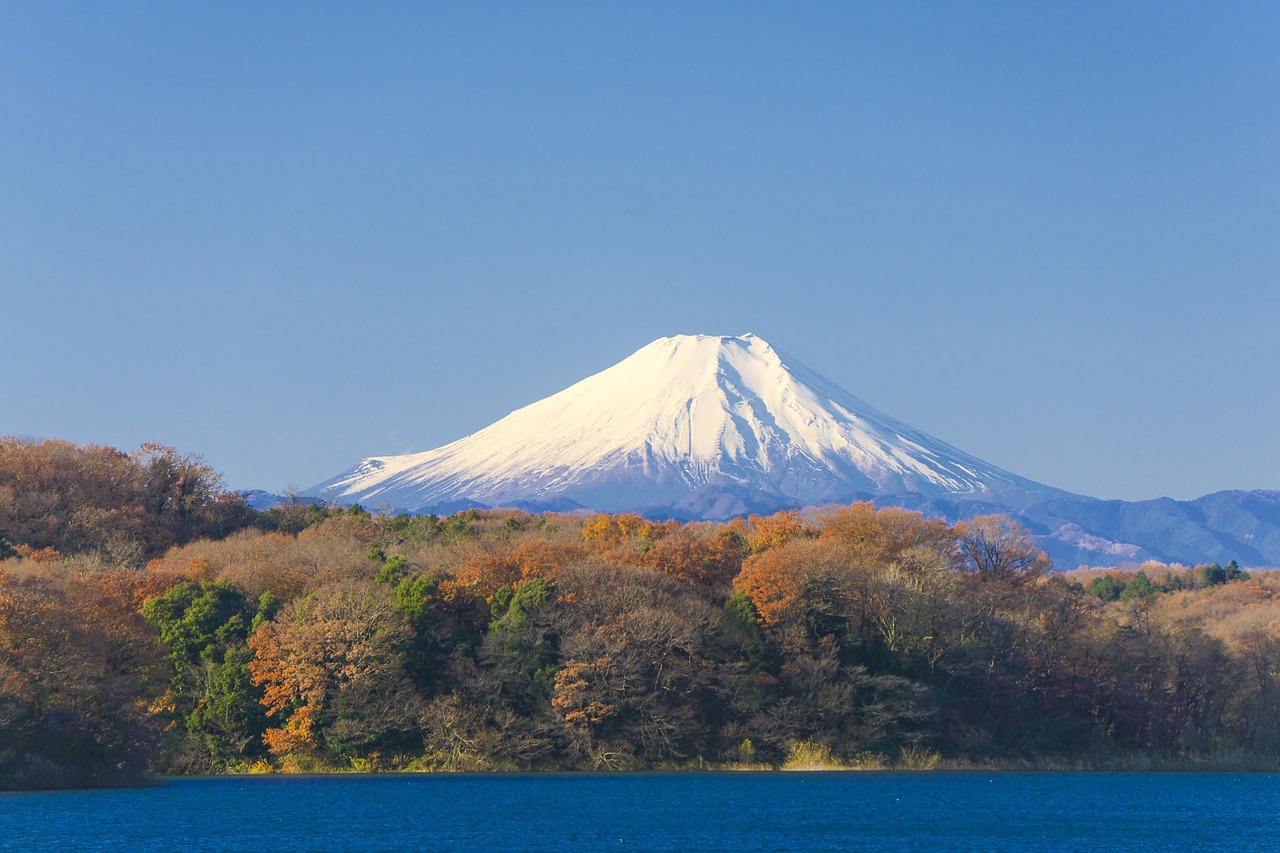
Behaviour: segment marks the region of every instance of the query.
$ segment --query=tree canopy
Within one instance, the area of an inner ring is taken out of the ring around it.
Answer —
[[[130,457],[106,449],[11,442],[5,446],[3,529],[17,541],[0,561],[0,764],[11,786],[113,784],[145,772],[621,768],[831,763],[846,766],[1128,766],[1128,761],[1204,764],[1248,754],[1261,767],[1280,763],[1280,576],[1228,566],[1170,567],[1150,563],[1132,571],[1056,573],[1025,532],[999,516],[954,524],[869,504],[741,519],[726,524],[654,522],[631,515],[564,515],[478,510],[447,517],[378,516],[358,508],[312,507],[291,515],[252,514],[221,496],[200,464],[155,447]],[[117,515],[136,547],[131,559],[108,535],[61,531],[33,509],[41,504],[58,519],[73,519],[80,503]]]

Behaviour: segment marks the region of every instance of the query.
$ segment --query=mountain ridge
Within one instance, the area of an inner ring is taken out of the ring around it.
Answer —
[[[305,493],[318,498],[392,512],[447,514],[469,508],[510,507],[536,512],[630,511],[654,518],[709,520],[866,500],[914,510],[952,522],[994,512],[1007,513],[1029,529],[1059,566],[1116,565],[1152,561],[1188,563],[1233,560],[1245,566],[1280,565],[1280,491],[1222,491],[1184,502],[1162,497],[1146,501],[1101,500],[1050,487],[1000,469],[881,412],[757,336],[680,335],[658,339],[614,365],[515,411],[478,432],[423,453],[368,458]]]
[[[755,335],[736,336],[679,335],[656,340],[625,359],[554,394],[516,410],[482,430],[438,448],[415,454],[366,458],[347,471],[308,490],[343,502],[386,503],[412,508],[462,499],[492,504],[564,498],[600,510],[663,510],[713,519],[800,504],[815,504],[902,493],[977,497],[1011,508],[1047,498],[1076,496],[1000,469],[875,409]]]

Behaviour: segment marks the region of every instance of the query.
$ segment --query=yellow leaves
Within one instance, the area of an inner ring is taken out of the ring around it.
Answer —
[[[921,513],[897,508],[876,509],[871,502],[859,502],[849,506],[820,512],[816,519],[821,538],[839,541],[850,547],[853,560],[864,566],[886,565],[900,561],[905,553],[915,549],[925,548],[949,558],[955,551],[956,534],[943,520],[925,518]]]
[[[173,714],[176,710],[176,702],[172,692],[167,690],[164,694],[157,698],[148,705],[146,709],[149,713],[156,714]]]
[[[581,532],[585,542],[599,542],[617,538],[621,535],[611,516],[604,514],[597,514],[584,524]]]
[[[601,514],[594,516],[583,525],[582,535],[585,542],[606,545],[615,544],[628,539],[651,541],[680,528],[679,522],[653,522],[633,513],[620,513],[615,515]]]
[[[832,754],[830,747],[823,743],[812,741],[792,741],[789,746],[788,756],[779,769],[786,771],[820,771],[849,769],[845,764]]]
[[[1194,626],[1227,643],[1231,648],[1240,649],[1261,643],[1280,641],[1280,572],[1252,570],[1248,580],[1221,584],[1201,589],[1186,590],[1157,599],[1153,617],[1162,624]]]

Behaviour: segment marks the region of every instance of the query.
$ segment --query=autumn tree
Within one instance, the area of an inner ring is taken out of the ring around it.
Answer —
[[[220,537],[248,525],[253,517],[242,498],[225,489],[218,474],[197,455],[182,456],[173,448],[147,442],[130,456],[138,468],[140,497],[145,510],[156,519],[174,543],[184,543],[198,537]]]
[[[791,540],[805,536],[807,531],[799,512],[794,510],[786,510],[767,516],[751,515],[748,520],[746,542],[750,553],[755,554],[783,544]]]
[[[847,506],[818,512],[815,522],[820,538],[840,541],[849,547],[851,559],[862,565],[887,565],[900,562],[905,552],[922,549],[931,551],[947,560],[956,552],[956,532],[940,519],[924,517],[921,513],[893,507],[878,509],[870,502],[860,502]]]
[[[24,544],[37,549],[52,547],[67,555],[99,550],[112,565],[140,563],[145,557],[160,555],[168,546],[204,536],[221,536],[250,524],[253,514],[240,497],[225,490],[216,474],[197,457],[180,455],[171,448],[148,444],[130,456],[112,448],[53,440],[35,442],[13,438],[0,438],[0,534],[13,546]]]
[[[585,542],[601,545],[613,544],[631,538],[651,540],[663,532],[662,526],[633,513],[605,514],[601,513],[594,516],[582,526],[582,537]]]
[[[139,645],[134,639],[136,613],[114,607],[113,599],[97,596],[91,585],[77,578],[37,569],[17,578],[0,570],[0,737],[0,788],[88,787],[138,783],[156,752],[160,728],[148,708],[148,697],[159,686],[152,681],[153,661],[138,655]]]
[[[852,592],[852,560],[848,549],[838,543],[801,539],[795,539],[748,557],[733,584],[747,595],[766,626],[778,626],[790,620],[802,618],[806,606],[822,595],[821,590],[841,595]]]
[[[1052,569],[1052,563],[1030,534],[1010,518],[1002,515],[984,515],[961,523],[956,526],[961,551],[969,566],[983,580],[1015,581],[1033,579]]]
[[[383,751],[399,751],[415,748],[418,700],[405,668],[405,649],[413,633],[403,613],[394,606],[384,587],[350,582],[329,586],[295,600],[258,628],[248,642],[256,657],[249,664],[252,682],[263,689],[263,704],[273,725],[264,736],[272,755],[296,753],[344,761]]]
[[[674,576],[686,585],[714,587],[728,584],[741,570],[743,555],[742,542],[735,536],[727,532],[698,536],[686,529],[679,533],[665,536],[645,551],[642,560],[644,564]]]
[[[708,722],[718,714],[712,667],[707,659],[707,628],[716,620],[716,608],[671,577],[657,572],[586,562],[565,568],[556,582],[562,597],[555,626],[560,639],[561,666],[552,689],[552,705],[564,725],[572,754],[591,767],[630,767],[637,761],[674,760],[700,754],[709,739]]]
[[[446,584],[449,594],[469,596],[488,605],[499,588],[510,586],[521,578],[521,567],[510,555],[485,552],[481,552],[465,562]]]
[[[584,545],[570,541],[556,541],[533,537],[529,537],[513,550],[511,559],[519,568],[521,578],[526,579],[538,577],[553,581],[563,567],[583,559],[587,553],[587,549]]]
[[[1056,576],[1024,532],[997,519],[976,519],[954,528],[912,512],[863,504],[716,524],[653,523],[635,516],[562,516],[479,510],[442,518],[385,516],[329,507],[295,531],[249,529],[175,546],[141,566],[124,552],[147,539],[128,538],[171,510],[140,498],[116,520],[127,539],[84,550],[78,538],[107,516],[85,514],[57,532],[67,501],[93,500],[102,477],[71,485],[53,475],[82,463],[126,475],[142,463],[120,454],[54,446],[17,454],[28,493],[0,480],[0,503],[13,497],[21,511],[2,531],[12,544],[0,564],[0,770],[7,784],[99,784],[151,770],[219,770],[265,755],[287,769],[404,767],[463,770],[674,766],[701,761],[781,762],[794,741],[806,741],[848,761],[870,752],[891,764],[903,748],[965,762],[1104,765],[1118,757],[1194,762],[1234,755],[1268,768],[1280,759],[1280,684],[1274,663],[1280,627],[1280,574],[1224,567],[1196,583],[1198,569],[1151,564],[1115,575],[1115,602],[1084,589],[1102,571]],[[47,545],[9,538],[17,529],[54,531]],[[160,454],[156,482],[174,483]],[[31,475],[36,460],[52,475]],[[50,517],[30,511],[42,499]]]

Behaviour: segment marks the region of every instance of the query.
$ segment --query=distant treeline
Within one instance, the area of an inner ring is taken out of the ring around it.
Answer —
[[[223,489],[216,474],[197,457],[183,457],[171,448],[149,443],[130,455],[108,447],[53,440],[38,442],[0,436],[0,559],[14,555],[20,548],[27,557],[33,551],[56,551],[62,554],[93,554],[106,566],[135,564],[164,553],[169,547],[199,538],[217,538],[251,525],[256,517],[241,498]]]
[[[0,446],[0,778],[9,787],[119,784],[160,773],[822,766],[1280,767],[1280,575],[1212,566],[1058,575],[1031,539],[1005,517],[989,516],[956,525],[870,504],[713,523],[652,522],[632,515],[575,516],[486,510],[445,517],[375,516],[362,510],[290,505],[257,514],[224,490],[202,462],[153,445],[131,455],[100,447],[3,439]]]

